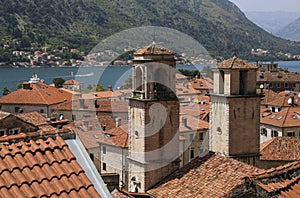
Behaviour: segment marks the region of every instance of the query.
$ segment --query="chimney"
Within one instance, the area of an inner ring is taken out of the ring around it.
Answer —
[[[115,119],[116,125],[116,127],[120,127],[121,123],[121,117],[120,119],[119,117]]]
[[[290,93],[290,98],[288,99],[288,103],[289,105],[294,106],[294,97],[292,93]]]
[[[113,91],[112,88],[112,86],[110,85],[108,85],[108,91]]]
[[[29,82],[23,82],[23,89],[30,90],[31,89],[30,84]]]
[[[182,118],[182,122],[185,128],[186,126],[187,128],[187,118],[183,117]]]

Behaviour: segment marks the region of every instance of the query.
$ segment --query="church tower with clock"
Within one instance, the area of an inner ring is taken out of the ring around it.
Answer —
[[[131,192],[145,192],[171,173],[178,168],[179,146],[179,137],[178,133],[179,123],[179,102],[176,96],[175,86],[176,82],[176,68],[175,53],[165,48],[154,43],[139,50],[134,53],[132,72],[132,95],[129,101],[129,127],[128,174],[127,188]]]
[[[257,66],[244,61],[234,56],[234,57],[218,64],[214,69],[214,90],[211,96],[211,101],[209,137],[209,145],[211,151],[221,154],[227,157],[231,157],[252,165],[257,165],[260,151],[259,148],[260,141],[259,143],[260,96],[256,94],[256,78]]]

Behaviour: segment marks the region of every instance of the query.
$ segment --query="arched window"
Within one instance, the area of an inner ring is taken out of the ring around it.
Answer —
[[[135,90],[140,91],[144,90],[142,89],[143,81],[143,73],[141,67],[136,67],[135,72]]]

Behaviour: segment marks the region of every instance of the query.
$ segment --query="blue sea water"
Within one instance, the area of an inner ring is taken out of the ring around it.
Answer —
[[[0,68],[0,95],[2,95],[2,91],[4,87],[8,87],[10,91],[16,90],[17,85],[25,81],[29,81],[30,77],[35,73],[36,74],[48,84],[52,84],[52,80],[55,78],[60,77],[66,80],[73,78],[83,83],[84,86],[100,83],[106,87],[110,85],[115,89],[123,85],[124,81],[131,75],[131,66],[111,66],[109,67],[72,67],[42,68],[44,67],[36,68],[7,68],[9,67]],[[280,66],[289,70],[300,73],[300,61],[284,61],[280,62],[277,62]],[[181,65],[176,67],[179,69],[186,69],[193,70],[197,69],[201,71],[204,65],[192,66],[185,66]]]

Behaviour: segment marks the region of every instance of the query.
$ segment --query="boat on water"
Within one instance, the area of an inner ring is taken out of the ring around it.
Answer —
[[[76,77],[87,77],[95,75],[94,74],[94,72],[90,72],[92,73],[84,74],[79,74],[73,75]]]
[[[86,74],[75,74],[75,76],[73,72],[68,72],[68,76],[77,77],[87,77],[95,75],[94,74],[94,72],[93,72]]]

